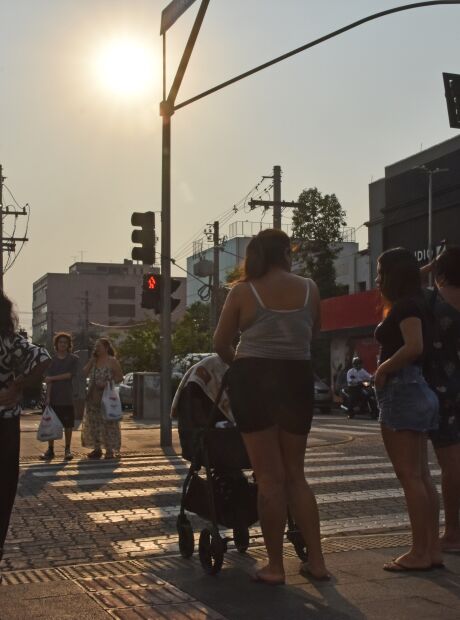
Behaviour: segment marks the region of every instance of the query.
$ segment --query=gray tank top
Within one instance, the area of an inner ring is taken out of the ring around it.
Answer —
[[[257,301],[257,310],[253,323],[242,332],[236,351],[236,357],[249,357],[294,360],[309,360],[311,356],[310,346],[312,335],[313,319],[309,302],[310,294],[310,287],[309,280],[306,280],[306,295],[303,307],[293,310],[274,310],[266,307],[253,284],[248,282]]]

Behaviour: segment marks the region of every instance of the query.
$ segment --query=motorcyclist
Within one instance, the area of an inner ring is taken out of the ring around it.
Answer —
[[[363,368],[361,357],[355,356],[352,360],[352,366],[347,373],[347,387],[346,391],[348,398],[348,406],[347,406],[349,417],[350,418],[354,417],[354,411],[356,406],[361,404],[361,402],[364,397],[362,386],[363,382],[371,380],[372,375]]]
[[[347,375],[347,386],[354,386],[362,383],[365,381],[371,381],[372,375],[365,370],[362,365],[362,360],[358,356],[354,356],[352,360],[352,367],[348,370]]]

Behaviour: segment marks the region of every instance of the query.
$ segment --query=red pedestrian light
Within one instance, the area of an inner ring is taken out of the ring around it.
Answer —
[[[156,288],[157,283],[156,279],[153,275],[149,277],[148,282],[148,288],[152,290]]]

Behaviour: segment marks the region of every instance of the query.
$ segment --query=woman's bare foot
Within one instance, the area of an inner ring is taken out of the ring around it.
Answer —
[[[253,580],[257,582],[261,582],[270,585],[283,585],[285,582],[285,575],[284,571],[275,571],[269,566],[271,565],[267,565],[262,568],[258,570],[254,573]]]
[[[302,563],[300,569],[299,573],[307,578],[319,581],[330,581],[330,575],[327,570],[324,562],[319,562],[313,566],[310,560],[309,562]]]
[[[411,550],[406,553],[401,555],[394,559],[394,562],[402,567],[409,569],[416,569],[427,568],[432,565],[432,559],[428,554],[423,556],[419,556],[415,554]],[[440,564],[442,561],[442,557],[439,560]]]

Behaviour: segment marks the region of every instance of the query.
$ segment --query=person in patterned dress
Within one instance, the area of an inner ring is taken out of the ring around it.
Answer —
[[[3,548],[7,533],[17,488],[19,472],[20,424],[20,402],[22,389],[39,381],[50,361],[50,356],[45,349],[34,345],[17,332],[17,318],[13,310],[12,301],[0,290],[0,472],[0,562],[3,554]]]
[[[121,438],[120,421],[107,421],[103,413],[101,403],[104,389],[109,382],[119,383],[123,378],[123,373],[120,365],[115,356],[115,352],[109,339],[101,338],[96,341],[92,356],[83,369],[84,374],[90,378],[86,403],[86,408],[82,423],[82,446],[94,448],[87,456],[92,459],[98,459],[102,457],[102,448],[105,448],[105,459],[112,459],[119,453],[121,446]]]
[[[431,433],[431,438],[442,473],[442,491],[445,515],[445,532],[441,539],[443,551],[460,552],[460,521],[459,517],[460,507],[460,247],[450,247],[443,252],[430,264],[421,270],[434,272],[436,287],[431,296],[431,305],[435,320],[435,331],[432,354],[427,374],[431,386],[438,396],[440,404],[440,422],[439,429]]]

